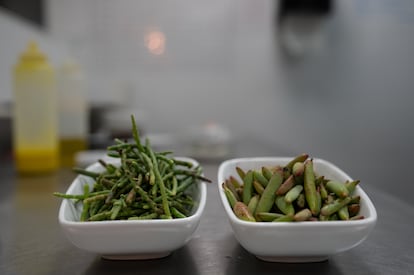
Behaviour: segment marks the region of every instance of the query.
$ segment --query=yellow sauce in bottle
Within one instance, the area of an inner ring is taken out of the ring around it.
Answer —
[[[60,146],[60,164],[65,167],[71,167],[75,165],[75,157],[77,152],[82,151],[87,149],[87,143],[85,139],[83,138],[61,138],[59,142]]]
[[[23,148],[16,151],[15,156],[15,162],[17,170],[22,173],[31,173],[29,174],[35,173],[52,171],[56,169],[59,165],[58,160],[56,157],[56,150],[50,149],[35,149],[30,147],[28,148]]]

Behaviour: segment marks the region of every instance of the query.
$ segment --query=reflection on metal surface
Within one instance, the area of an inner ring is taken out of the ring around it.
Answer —
[[[14,185],[16,189],[15,202],[16,202],[15,207],[20,210],[21,209],[32,209],[34,204],[37,204],[38,207],[46,207],[48,203],[48,197],[52,196],[53,192],[58,189],[59,180],[60,180],[58,173],[43,173],[45,174],[29,175],[19,175],[14,178]]]
[[[149,31],[145,36],[145,44],[150,53],[154,55],[162,55],[165,51],[166,42],[166,38],[164,33],[160,31]]]

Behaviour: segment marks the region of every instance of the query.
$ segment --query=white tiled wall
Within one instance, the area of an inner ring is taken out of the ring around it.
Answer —
[[[185,125],[202,123],[209,120],[237,119],[227,108],[243,108],[253,91],[263,83],[263,69],[255,69],[260,60],[269,58],[260,47],[264,48],[271,37],[261,28],[266,24],[270,24],[273,11],[273,2],[244,3],[239,6],[238,1],[228,0],[196,1],[132,1],[126,0],[116,1],[89,0],[85,1],[49,1],[48,9],[50,30],[55,37],[71,46],[78,54],[90,78],[90,99],[96,101],[112,101],[123,95],[122,90],[125,86],[134,87],[135,105],[146,110],[152,118],[152,126],[158,129],[171,130],[172,121],[179,124]],[[252,74],[252,81],[257,82],[254,90],[248,90],[238,86],[240,70],[244,73],[250,70]],[[163,39],[162,53],[149,49],[149,43],[160,43],[157,39],[157,33]],[[258,52],[244,56],[246,47],[258,47]],[[246,66],[244,58],[253,60],[250,67]],[[155,41],[149,42],[147,38],[155,34]],[[235,102],[242,105],[231,107]]]
[[[278,30],[272,27],[277,1],[212,0],[208,1],[180,0],[173,1],[147,0],[140,1],[126,0],[113,1],[109,0],[48,0],[48,30],[59,43],[67,46],[72,54],[81,61],[89,81],[88,99],[98,102],[125,100],[134,108],[144,109],[147,113],[154,131],[170,131],[211,120],[222,122],[237,132],[250,131],[272,142],[294,144],[297,151],[308,150],[308,142],[300,134],[304,126],[318,141],[316,148],[332,153],[339,147],[323,132],[338,131],[345,135],[357,131],[363,131],[369,124],[372,132],[379,136],[402,130],[412,119],[411,104],[414,33],[414,2],[407,0],[390,1],[386,0],[375,1],[369,0],[335,1],[335,15],[322,30],[323,43],[300,58],[291,61],[278,48],[281,37],[276,35]],[[162,54],[153,54],[148,48],[146,38],[150,33],[161,34],[152,43],[156,50],[162,48]],[[362,137],[361,143],[354,144],[358,149],[376,151],[363,147],[370,142]],[[6,61],[10,64],[14,53],[8,50]],[[3,79],[6,64],[1,62]],[[127,94],[125,87],[132,91],[132,96]],[[290,127],[288,132],[278,130]],[[9,99],[8,88],[4,97]],[[388,139],[384,138],[383,145],[387,145]],[[387,128],[382,127],[387,120]],[[366,113],[367,105],[371,111]]]

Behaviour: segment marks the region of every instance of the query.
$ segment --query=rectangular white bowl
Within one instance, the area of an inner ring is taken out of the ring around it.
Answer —
[[[198,204],[192,215],[188,217],[179,219],[129,220],[100,221],[84,222],[78,221],[82,210],[81,203],[77,208],[71,200],[65,199],[62,201],[58,217],[60,225],[68,239],[77,247],[81,249],[99,254],[106,258],[115,259],[145,259],[165,257],[175,250],[185,245],[191,238],[199,223],[206,204],[206,187],[204,182],[198,182],[191,191],[194,201]],[[66,194],[83,194],[83,184],[88,184],[92,187],[94,182],[92,178],[80,175],[78,175],[67,190]],[[88,167],[87,170],[98,172],[105,170],[98,162]],[[195,166],[199,164],[194,159],[181,157],[176,159],[184,160],[190,162]]]
[[[289,262],[309,262],[326,260],[331,255],[348,250],[356,246],[366,239],[376,224],[377,214],[374,206],[368,196],[358,184],[353,194],[361,196],[361,207],[360,212],[365,218],[361,220],[346,221],[282,222],[278,223],[264,222],[247,222],[236,217],[221,186],[224,181],[231,176],[238,178],[236,170],[237,165],[244,170],[253,169],[259,169],[263,166],[285,165],[293,158],[285,157],[257,157],[255,158],[241,158],[228,160],[221,163],[218,173],[218,187],[221,200],[236,238],[245,249],[259,258],[266,261]],[[340,181],[353,180],[346,173],[328,161],[313,158],[314,169],[319,175],[323,175],[327,178]]]

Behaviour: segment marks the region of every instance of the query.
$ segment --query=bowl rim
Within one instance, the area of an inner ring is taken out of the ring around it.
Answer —
[[[206,206],[207,195],[206,182],[202,181],[198,181],[200,196],[197,209],[192,215],[184,218],[166,219],[157,219],[135,220],[115,220],[93,221],[83,222],[85,221],[73,221],[66,219],[64,214],[69,210],[69,200],[63,198],[59,209],[58,218],[59,223],[63,226],[80,227],[100,227],[104,226],[109,227],[116,227],[121,225],[126,226],[135,226],[139,225],[156,226],[164,226],[173,223],[177,225],[182,224],[186,224],[200,218]],[[75,188],[80,182],[80,178],[85,176],[77,175],[72,181],[64,194],[72,194]],[[177,156],[175,159],[190,161],[195,165],[199,165],[199,162],[193,158]],[[88,170],[102,166],[97,162],[95,162],[85,168]],[[107,161],[110,163],[118,163],[117,159]]]
[[[377,213],[374,205],[365,191],[357,184],[356,189],[360,194],[361,198],[367,206],[368,214],[364,219],[343,221],[320,221],[314,222],[310,221],[292,222],[283,222],[277,223],[257,221],[259,222],[250,222],[239,219],[234,213],[221,186],[224,179],[224,171],[227,166],[237,163],[243,163],[280,161],[287,162],[293,158],[291,157],[286,157],[250,157],[234,158],[223,161],[219,166],[218,173],[218,179],[217,184],[221,200],[228,217],[233,224],[246,227],[258,227],[269,228],[276,227],[280,228],[293,227],[309,228],[318,227],[351,227],[364,225],[375,224],[377,220]],[[320,158],[311,158],[315,161],[329,166],[348,180],[352,180],[352,178],[341,169],[339,167],[328,161]]]

